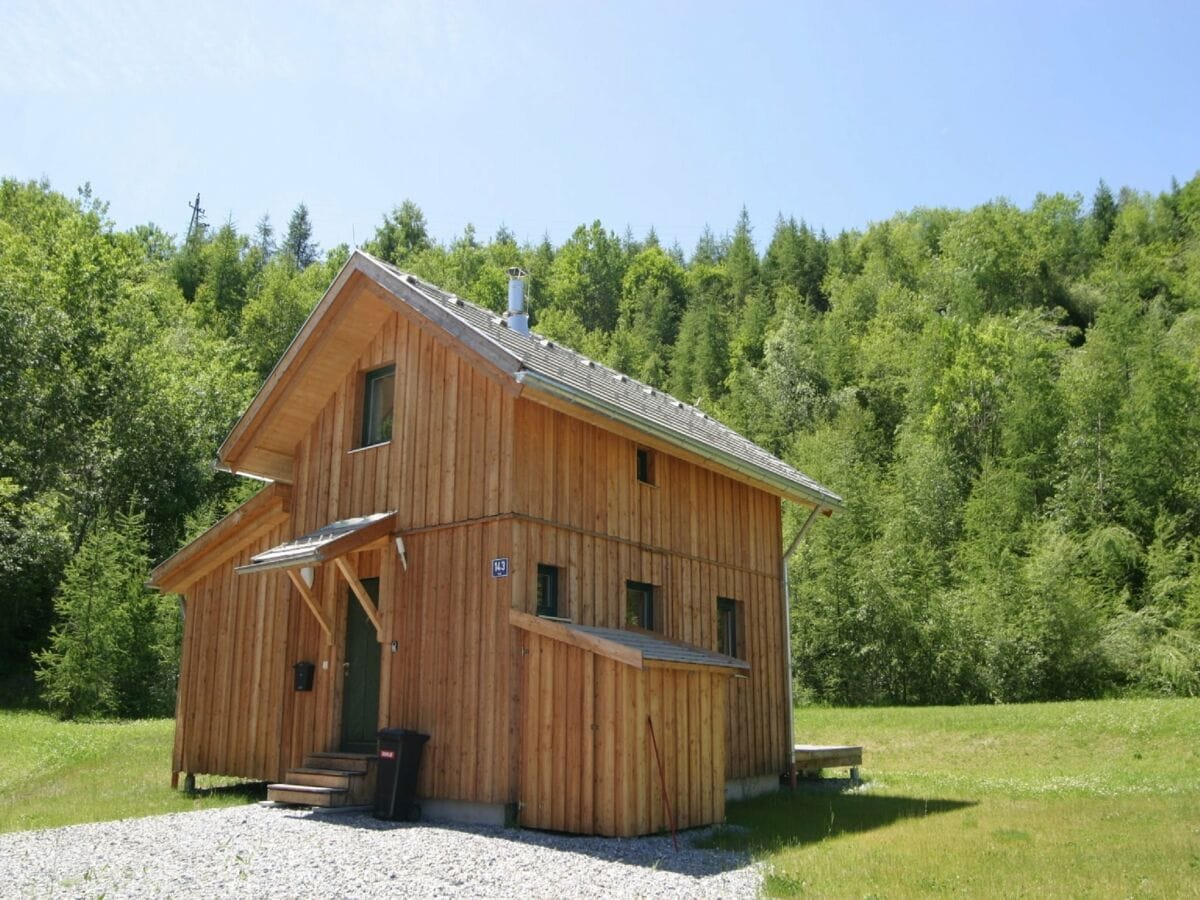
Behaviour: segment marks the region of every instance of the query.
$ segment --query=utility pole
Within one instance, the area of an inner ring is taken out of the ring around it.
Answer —
[[[199,236],[208,225],[202,220],[205,210],[200,207],[200,195],[198,192],[194,201],[188,204],[192,212],[187,234],[189,241],[194,235]]]

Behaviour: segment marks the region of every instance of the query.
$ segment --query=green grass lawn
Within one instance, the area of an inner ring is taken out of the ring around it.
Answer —
[[[1200,700],[1127,700],[984,707],[853,709],[800,709],[796,716],[797,742],[864,744],[863,788],[845,793],[822,793],[813,789],[728,805],[728,822],[751,830],[730,829],[714,839],[717,845],[750,851],[770,866],[765,886],[767,894],[851,897],[944,894],[1071,897],[1200,896]]]
[[[174,726],[173,720],[84,723],[62,722],[42,713],[0,711],[0,833],[244,803],[260,795],[256,787],[232,785],[228,779],[201,780],[196,797],[191,797],[170,788],[170,757]]]

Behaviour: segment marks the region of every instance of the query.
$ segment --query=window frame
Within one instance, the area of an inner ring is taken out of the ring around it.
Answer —
[[[655,454],[652,449],[638,445],[635,449],[635,477],[638,483],[656,487],[657,482],[655,476]]]
[[[538,562],[536,573],[535,602],[535,614],[541,617],[556,618],[563,618],[560,614],[559,567]],[[543,578],[547,579],[545,583],[553,595],[553,611],[544,611],[541,595],[543,588]]]
[[[743,605],[740,601],[732,598],[717,596],[716,601],[716,610],[717,620],[715,632],[717,639],[717,651],[725,655],[744,660],[743,631],[743,622],[744,618]],[[732,653],[729,647],[730,641],[728,637],[722,640],[723,631],[726,635],[732,630]]]
[[[632,580],[626,580],[626,592],[624,626],[638,628],[648,631],[660,631],[661,611],[660,592],[657,586],[648,583]],[[631,622],[630,610],[631,596],[635,591],[642,595],[639,619],[642,620],[637,624]]]
[[[393,437],[395,400],[395,363],[363,372],[361,401],[359,405],[360,422],[359,437],[359,449],[389,443]],[[381,417],[381,425],[385,419],[388,423],[385,434],[382,426],[379,434],[372,434],[372,424],[374,417],[376,396],[375,391],[377,384],[389,377],[392,383],[392,410]]]

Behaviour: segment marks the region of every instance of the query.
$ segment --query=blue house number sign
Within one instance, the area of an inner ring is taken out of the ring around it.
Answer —
[[[509,574],[509,558],[494,558],[491,563],[492,567],[492,576],[498,578],[507,577]]]

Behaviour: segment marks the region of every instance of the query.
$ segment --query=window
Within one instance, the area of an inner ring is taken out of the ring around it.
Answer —
[[[550,565],[539,564],[537,568],[537,605],[536,614],[540,616],[558,617],[558,568]]]
[[[741,657],[739,641],[739,620],[741,616],[740,603],[733,599],[717,597],[717,636],[718,652],[733,657]]]
[[[636,451],[636,462],[637,480],[642,483],[649,484],[654,484],[654,477],[653,454],[651,450],[639,447]]]
[[[653,585],[632,581],[627,581],[626,613],[625,625],[654,631],[656,626],[655,605],[655,591]]]
[[[365,373],[362,414],[362,446],[370,446],[391,440],[393,418],[395,366],[388,366]]]

